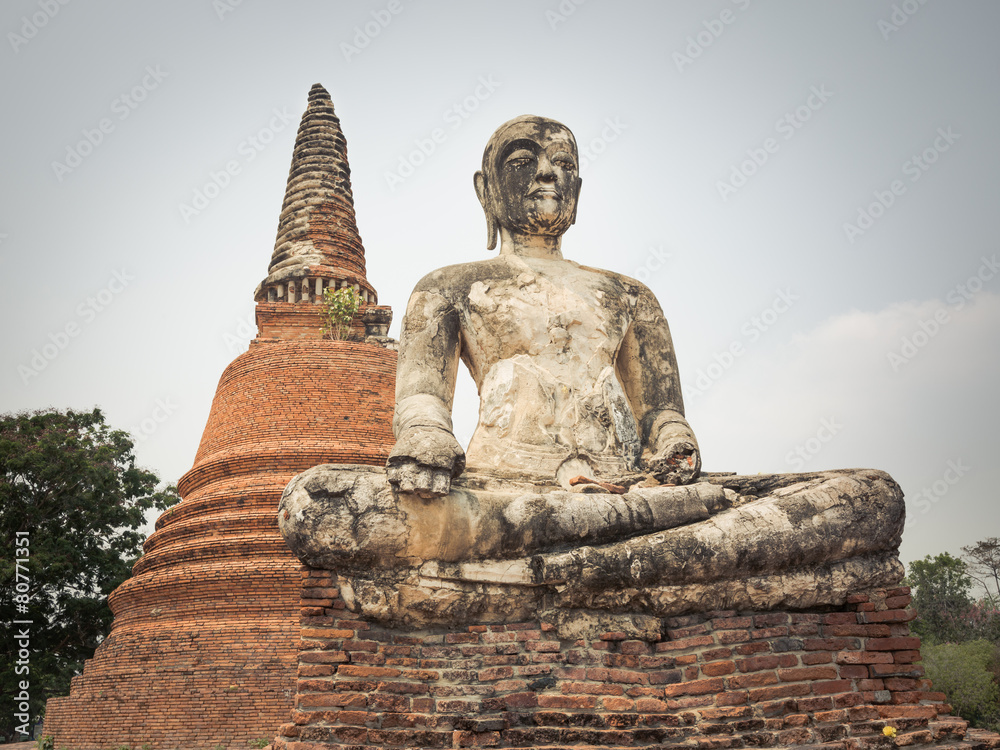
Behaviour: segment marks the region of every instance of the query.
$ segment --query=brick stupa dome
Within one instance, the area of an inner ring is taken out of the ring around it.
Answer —
[[[272,737],[290,714],[295,693],[302,568],[278,532],[275,515],[282,490],[292,476],[319,463],[338,462],[383,465],[393,442],[391,431],[396,355],[386,334],[392,310],[377,305],[377,294],[366,278],[364,249],[356,226],[345,140],[328,93],[318,84],[312,87],[296,140],[273,256],[266,277],[256,291],[258,336],[221,376],[194,465],[177,483],[183,501],[160,516],[131,577],[108,598],[115,617],[111,633],[73,681],[70,695],[48,701],[44,734],[54,736],[55,746],[81,750],[150,744],[153,749],[224,747],[245,750],[248,741]],[[354,286],[364,301],[348,342],[323,339],[318,305],[324,289]]]

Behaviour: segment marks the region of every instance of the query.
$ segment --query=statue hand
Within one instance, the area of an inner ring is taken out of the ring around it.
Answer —
[[[461,474],[465,466],[464,451],[451,432],[435,427],[417,427],[405,431],[400,435],[387,461],[387,478],[397,492],[417,494],[425,500],[446,495],[450,492],[451,480]]]
[[[701,462],[700,455],[696,446],[692,441],[674,438],[658,449],[656,453],[648,460],[648,468],[657,480],[664,484],[672,484],[679,485],[691,483],[700,474]]]

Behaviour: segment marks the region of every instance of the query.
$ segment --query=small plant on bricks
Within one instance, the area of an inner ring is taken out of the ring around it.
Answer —
[[[327,289],[323,293],[322,314],[325,324],[322,329],[323,334],[333,340],[342,340],[346,339],[350,331],[352,320],[360,308],[361,298],[358,292],[352,287],[345,287],[337,290]]]

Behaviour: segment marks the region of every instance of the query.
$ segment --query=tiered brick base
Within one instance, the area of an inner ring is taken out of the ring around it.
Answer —
[[[842,611],[747,613],[728,611],[665,619],[662,638],[643,641],[622,633],[605,633],[592,640],[559,640],[555,626],[545,621],[416,632],[388,629],[353,618],[340,599],[330,571],[304,571],[299,679],[292,722],[283,726],[275,744],[278,750],[390,747],[452,748],[463,747],[646,747],[711,748],[813,745],[845,749],[915,745],[970,748],[1000,746],[1000,737],[972,732],[977,741],[965,742],[966,722],[951,717],[942,693],[933,692],[919,665],[919,639],[910,636],[907,588],[856,595]],[[894,741],[882,736],[886,725],[899,730]]]
[[[322,462],[384,464],[392,439],[390,432],[396,353],[375,345],[338,341],[255,341],[222,375],[194,467],[177,484],[184,501],[162,515],[130,577],[108,600],[116,616],[110,635],[72,683],[71,695],[48,701],[44,733],[54,736],[56,748],[93,750],[149,744],[156,750],[228,748],[246,750],[248,741],[271,737],[293,707],[299,626],[300,565],[277,529],[276,509],[285,485],[296,473]]]

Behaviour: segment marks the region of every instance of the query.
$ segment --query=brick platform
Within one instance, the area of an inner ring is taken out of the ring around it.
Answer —
[[[842,611],[749,613],[729,611],[664,619],[662,635],[641,639],[622,633],[604,633],[590,640],[559,640],[555,625],[544,621],[417,632],[390,629],[356,619],[344,608],[330,571],[305,570],[301,615],[302,624],[295,710],[275,742],[277,750],[391,747],[451,748],[456,747],[768,747],[810,745],[847,749],[912,745],[967,747],[1000,747],[1000,737],[972,731],[967,742],[966,722],[950,717],[944,694],[933,692],[919,665],[919,640],[909,634],[908,588],[857,594]],[[882,736],[884,726],[894,726],[900,732],[894,741]]]

